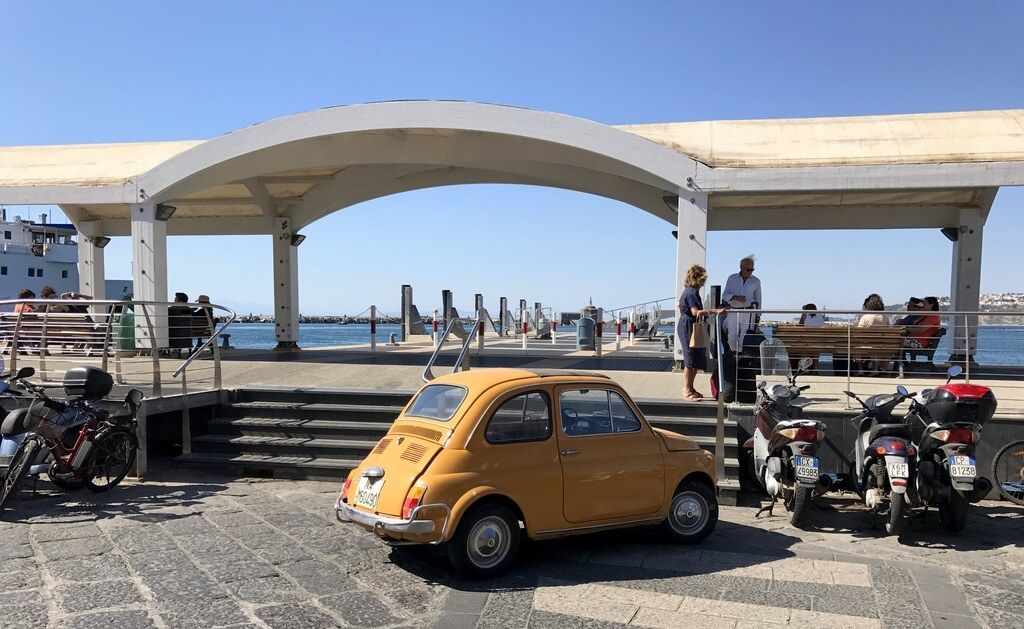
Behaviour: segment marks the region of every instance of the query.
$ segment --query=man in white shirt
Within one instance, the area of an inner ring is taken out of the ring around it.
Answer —
[[[747,256],[740,261],[740,271],[728,277],[723,292],[722,299],[728,309],[728,314],[726,318],[726,326],[728,344],[732,350],[738,352],[742,350],[742,340],[747,331],[756,325],[756,313],[743,313],[738,310],[763,307],[760,279],[753,275],[755,265],[753,256]]]

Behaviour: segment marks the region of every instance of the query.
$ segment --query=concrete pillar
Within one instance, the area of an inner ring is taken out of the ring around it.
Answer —
[[[675,304],[677,321],[680,314],[678,308],[678,297],[683,290],[686,273],[691,265],[696,264],[706,267],[706,246],[708,195],[706,193],[691,191],[682,191],[679,197],[677,223],[678,234],[677,245],[677,265],[674,295],[677,299]],[[683,351],[689,339],[675,339],[675,360],[679,361],[683,360]]]
[[[131,232],[133,251],[133,293],[135,301],[167,302],[167,223],[156,219],[156,203],[148,202],[131,207]],[[148,349],[168,346],[168,316],[166,308],[145,307],[135,309],[136,347]]]
[[[104,250],[96,245],[93,239],[102,235],[100,227],[100,221],[87,221],[77,225],[80,234],[78,248],[78,263],[79,285],[78,292],[89,295],[98,300],[106,299],[105,289]]]
[[[297,246],[291,244],[292,236],[291,218],[286,217],[277,217],[275,225],[275,231],[273,235],[275,322],[276,349],[298,349],[299,329],[299,321],[297,259]]]
[[[954,311],[977,311],[980,307],[980,291],[983,233],[985,218],[983,210],[976,208],[960,209],[957,240],[953,243],[950,296],[950,309]],[[974,356],[977,336],[977,317],[969,317],[965,328],[965,319],[959,318],[952,322],[955,333],[953,340],[953,354],[957,356]]]

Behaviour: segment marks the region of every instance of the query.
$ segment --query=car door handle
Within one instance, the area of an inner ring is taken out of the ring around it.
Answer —
[[[560,453],[565,456],[568,456],[580,454],[581,452],[580,450],[568,449],[564,450],[561,450]]]

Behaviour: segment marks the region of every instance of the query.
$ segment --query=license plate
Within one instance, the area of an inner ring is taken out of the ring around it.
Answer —
[[[816,482],[819,477],[819,462],[817,458],[805,456],[799,456],[795,458],[795,475],[797,480]]]
[[[887,473],[890,478],[900,478],[905,479],[909,477],[909,467],[907,463],[889,463],[887,466]]]
[[[968,456],[952,456],[949,469],[950,476],[954,478],[974,478],[976,474],[975,458]]]
[[[374,510],[384,482],[383,478],[374,478],[360,477],[358,482],[354,501],[355,505],[365,508],[369,510]]]

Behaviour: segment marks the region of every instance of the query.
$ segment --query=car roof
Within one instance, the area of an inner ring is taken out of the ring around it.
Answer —
[[[558,377],[567,377],[591,381],[596,380],[611,380],[608,376],[596,372],[548,369],[481,368],[440,376],[429,384],[450,384],[464,386],[471,389],[481,390],[510,381]]]

